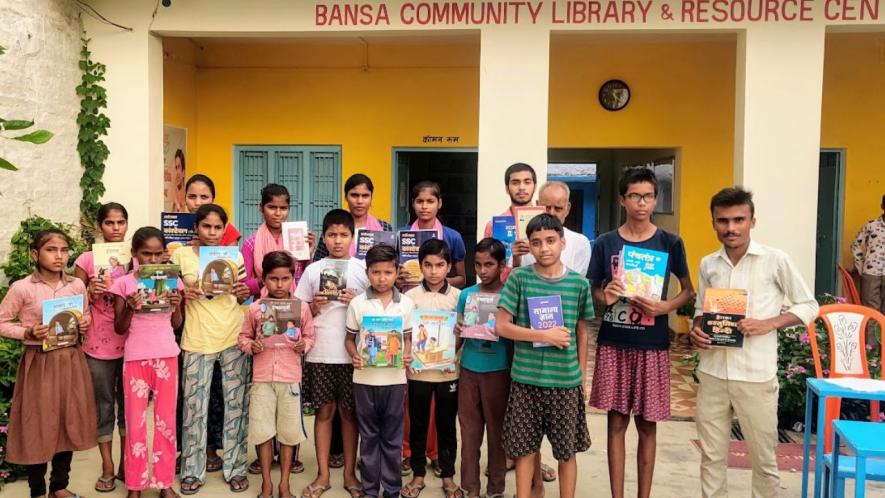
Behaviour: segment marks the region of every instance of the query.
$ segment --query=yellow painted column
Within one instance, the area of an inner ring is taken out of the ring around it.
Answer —
[[[480,239],[486,222],[509,206],[504,183],[504,172],[512,163],[521,162],[530,164],[538,174],[540,184],[546,177],[547,153],[549,52],[549,31],[545,28],[528,29],[496,26],[483,29],[481,39],[480,78],[477,225]]]
[[[736,66],[735,183],[754,191],[757,223],[753,235],[754,240],[785,250],[793,259],[812,289],[814,283],[816,243],[817,190],[820,142],[825,25],[759,25],[738,35]]]

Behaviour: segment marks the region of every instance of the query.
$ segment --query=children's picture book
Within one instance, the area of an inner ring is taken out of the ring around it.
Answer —
[[[624,297],[642,297],[658,301],[662,299],[664,283],[666,275],[669,257],[667,253],[628,245],[624,245],[619,254],[617,276],[625,288]]]
[[[356,230],[356,249],[355,256],[360,259],[364,259],[369,249],[377,245],[384,244],[396,249],[396,235],[394,232],[380,231],[375,231],[363,229]]]
[[[546,296],[544,297],[531,297],[527,298],[530,322],[530,328],[534,330],[547,330],[556,327],[560,327],[564,326],[564,319],[562,309],[560,296]],[[548,342],[537,341],[533,343],[533,347],[544,347],[551,346]]]
[[[527,238],[526,229],[529,222],[537,215],[547,212],[544,206],[521,206],[519,207],[511,208],[514,214],[515,222],[516,239],[520,239]]]
[[[326,296],[332,300],[338,300],[340,293],[347,287],[347,282],[348,260],[342,260],[326,259],[323,268],[320,273],[319,286],[319,294]]]
[[[42,343],[42,350],[45,352],[73,346],[79,343],[80,330],[79,325],[79,320],[84,314],[84,295],[77,295],[46,300],[42,302],[42,314],[43,324],[49,327],[48,334]]]
[[[123,242],[109,243],[97,243],[93,244],[93,262],[95,278],[103,282],[109,288],[117,278],[124,276],[127,272],[127,267],[131,259],[131,244],[128,240]]]
[[[498,302],[500,298],[500,294],[475,292],[467,295],[462,320],[461,338],[468,338],[492,341],[497,342],[499,339],[495,332],[495,319]]]
[[[306,221],[295,221],[293,222],[286,222],[282,224],[282,236],[284,249],[290,253],[294,259],[302,261],[310,260],[311,256],[308,241],[308,227]]]
[[[231,294],[234,286],[238,280],[238,246],[201,246],[199,253],[199,272],[202,290],[205,294],[216,295]]]
[[[512,265],[511,261],[512,255],[512,243],[517,239],[516,222],[514,216],[493,216],[492,221],[492,237],[502,242],[505,246],[508,265]]]
[[[731,289],[707,288],[704,292],[703,302],[702,329],[710,338],[712,346],[742,348],[744,336],[737,328],[738,322],[747,317],[748,293],[743,289]]]
[[[403,230],[398,232],[398,240],[399,262],[404,280],[408,284],[416,284],[420,283],[423,277],[418,260],[418,256],[420,247],[425,241],[438,238],[438,233],[434,230]]]
[[[456,347],[456,339],[454,331],[457,316],[455,312],[420,310],[414,310],[412,314],[413,338],[411,367],[416,370],[445,370],[454,368]]]
[[[301,335],[301,301],[297,299],[279,299],[263,298],[259,303],[259,309],[261,313],[260,331],[259,336],[266,348],[279,348],[292,347],[292,343],[298,340]]]
[[[196,225],[196,213],[161,212],[161,229],[167,242],[167,249],[170,254],[179,248],[190,243],[196,236],[195,223]]]
[[[380,367],[403,368],[403,320],[402,316],[363,316],[362,324],[358,346],[358,351],[365,367]]]
[[[141,303],[140,313],[168,312],[173,311],[169,299],[169,295],[179,291],[178,286],[180,274],[180,266],[171,264],[141,265],[136,272],[137,282],[137,290]]]

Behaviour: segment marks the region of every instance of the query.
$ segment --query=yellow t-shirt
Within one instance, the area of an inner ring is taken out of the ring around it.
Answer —
[[[185,322],[180,349],[189,352],[207,354],[217,353],[237,344],[237,339],[243,323],[243,313],[235,296],[231,295],[223,295],[210,298],[205,298],[187,303],[185,310]],[[180,266],[182,280],[186,286],[191,287],[198,285],[199,275],[199,257],[192,246],[184,246],[172,253],[171,262]],[[245,273],[242,255],[238,253],[239,280],[245,279]]]

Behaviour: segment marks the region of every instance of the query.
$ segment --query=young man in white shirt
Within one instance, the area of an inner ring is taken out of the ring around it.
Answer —
[[[777,329],[809,323],[818,314],[818,304],[790,257],[781,250],[768,247],[751,240],[750,233],[755,224],[752,194],[739,188],[725,188],[711,199],[712,225],[723,248],[701,260],[695,318],[690,340],[700,349],[699,380],[696,421],[702,449],[701,472],[702,497],[708,498],[727,497],[727,454],[732,417],[736,414],[747,441],[752,463],[752,497],[773,498],[779,496],[779,479],[776,459],[778,387],[777,370]],[[737,324],[744,336],[743,348],[711,348],[710,337],[701,330],[702,302],[707,288],[746,289],[748,293],[748,316]]]
[[[570,189],[566,183],[558,181],[548,181],[539,190],[537,205],[545,207],[547,213],[557,218],[563,224],[565,245],[560,257],[563,264],[569,269],[585,276],[587,275],[591,257],[591,246],[588,238],[582,234],[570,230],[564,226],[565,220],[570,212],[571,205],[569,201],[570,197]],[[535,258],[529,253],[522,257],[521,266],[528,266],[534,264]]]

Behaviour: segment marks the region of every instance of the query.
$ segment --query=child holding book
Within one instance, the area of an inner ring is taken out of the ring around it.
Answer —
[[[50,498],[73,496],[67,489],[73,452],[87,450],[97,445],[95,400],[91,377],[79,340],[74,346],[43,352],[42,341],[49,335],[49,327],[43,324],[42,307],[43,300],[83,295],[84,312],[78,323],[80,335],[85,335],[91,321],[86,298],[87,291],[83,281],[65,274],[70,252],[70,244],[66,234],[56,229],[47,229],[36,234],[30,246],[30,257],[37,267],[30,276],[14,282],[0,305],[0,336],[23,341],[24,349],[17,371],[8,426],[6,462],[26,466],[31,497],[47,496],[45,474],[50,460],[52,465],[48,494]]]
[[[347,336],[345,344],[354,366],[353,385],[356,418],[359,424],[362,492],[365,496],[377,498],[382,489],[385,497],[399,497],[402,485],[400,458],[402,451],[404,402],[406,387],[405,367],[380,367],[364,366],[362,357],[357,348],[367,334],[364,319],[376,317],[398,317],[402,322],[403,346],[403,366],[411,362],[410,320],[414,305],[410,298],[400,293],[394,286],[398,270],[396,250],[386,245],[377,245],[368,251],[365,262],[370,285],[365,292],[353,298],[348,307],[346,322]]]
[[[590,442],[585,416],[583,385],[589,322],[594,316],[590,288],[585,277],[566,268],[559,259],[564,246],[564,231],[559,219],[542,213],[531,220],[526,229],[530,250],[536,261],[533,265],[514,269],[502,289],[496,317],[497,335],[514,340],[514,354],[511,371],[511,385],[504,426],[504,449],[516,462],[517,498],[529,498],[531,491],[533,476],[540,468],[540,445],[545,434],[552,445],[554,458],[559,462],[560,497],[574,498],[577,468],[575,454],[588,450]],[[563,325],[543,330],[532,330],[529,298],[560,296],[561,308],[553,315],[560,315]],[[543,348],[534,343],[548,343]]]
[[[333,435],[333,419],[336,413],[340,414],[344,456],[344,487],[352,496],[359,497],[361,493],[359,483],[355,473],[357,442],[357,425],[354,415],[354,403],[352,389],[354,371],[350,355],[345,347],[347,307],[355,296],[364,292],[369,285],[364,261],[351,257],[350,249],[354,233],[354,221],[350,213],[341,209],[333,209],[324,216],[322,240],[328,252],[328,256],[308,266],[294,295],[308,306],[314,319],[316,338],[314,347],[306,356],[304,370],[304,394],[307,401],[316,408],[314,431],[318,470],[316,479],[303,490],[302,496],[315,498],[330,488],[330,448]],[[321,293],[321,275],[328,265],[336,265],[346,263],[346,288],[334,298]]]
[[[431,402],[435,401],[434,414],[439,461],[444,492],[447,498],[460,498],[463,494],[453,479],[457,445],[456,422],[458,406],[458,374],[454,364],[450,369],[440,370],[409,371],[407,403],[408,412],[407,435],[411,451],[410,462],[413,473],[413,480],[403,488],[402,495],[408,498],[416,498],[425,487],[426,463],[426,450],[429,420],[431,416]],[[429,239],[420,246],[418,258],[423,277],[422,284],[405,293],[415,304],[416,309],[434,311],[455,311],[461,291],[450,285],[446,278],[451,268],[452,260],[448,245],[441,239]],[[428,331],[424,330],[422,353],[427,351]]]
[[[123,477],[126,437],[123,397],[123,353],[125,337],[114,333],[114,298],[105,279],[96,278],[93,251],[86,251],[75,260],[74,276],[83,281],[89,291],[91,306],[91,331],[84,339],[83,348],[92,377],[96,403],[98,443],[102,464],[101,474],[93,487],[100,492],[110,492],[116,488],[116,479]],[[97,213],[97,222],[103,240],[108,243],[123,242],[128,228],[128,213],[123,205],[112,202],[101,205]],[[119,470],[115,472],[112,449],[115,421],[120,438],[120,455]]]
[[[139,313],[143,305],[139,291],[139,281],[133,271],[116,281],[110,290],[115,297],[115,332],[125,338],[125,347],[123,371],[125,414],[129,431],[125,451],[125,480],[129,498],[140,498],[142,489],[158,488],[162,498],[173,498],[177,496],[172,487],[175,476],[176,432],[175,423],[178,384],[178,357],[180,350],[175,340],[173,329],[182,324],[181,293],[184,284],[179,280],[175,290],[166,293],[170,311],[153,311],[149,313]],[[164,258],[166,243],[162,232],[154,227],[142,227],[136,231],[132,239],[132,257],[141,265],[160,264]],[[154,430],[151,454],[147,453],[147,424],[144,419],[151,395],[153,399]],[[153,478],[149,477],[148,460],[152,463]]]
[[[227,226],[227,215],[223,208],[214,204],[205,204],[196,211],[196,229],[199,245],[181,247],[172,254],[172,263],[179,265],[185,286],[184,292],[186,316],[181,346],[184,353],[182,462],[181,475],[181,489],[183,494],[195,494],[205,481],[208,398],[213,365],[219,361],[223,374],[224,408],[223,417],[224,479],[229,482],[231,491],[239,492],[249,488],[246,473],[246,435],[245,392],[247,387],[250,364],[249,358],[237,347],[237,339],[244,319],[239,305],[249,298],[249,289],[241,282],[245,274],[242,258],[238,253],[237,269],[238,281],[233,285],[232,294],[205,296],[199,286],[200,246],[218,246]]]
[[[504,420],[508,394],[510,390],[510,357],[512,353],[512,342],[501,337],[498,341],[469,338],[461,338],[460,374],[458,392],[458,415],[461,432],[461,486],[470,498],[480,497],[480,456],[484,430],[486,434],[486,451],[488,462],[488,480],[486,497],[491,498],[502,498],[505,489],[506,461],[502,438]],[[479,284],[462,290],[456,310],[463,316],[468,296],[478,293],[499,295],[503,287],[501,276],[507,265],[505,245],[496,239],[486,238],[477,243],[474,254],[474,265]],[[463,331],[463,322],[457,330]]]
[[[249,441],[257,446],[262,474],[262,485],[259,498],[270,498],[274,496],[271,472],[274,438],[280,443],[280,482],[277,497],[282,498],[291,498],[289,483],[290,466],[293,461],[295,446],[307,439],[302,418],[301,382],[302,378],[301,357],[313,346],[315,337],[312,317],[308,306],[300,301],[292,300],[299,308],[300,328],[291,320],[286,323],[286,329],[281,331],[283,338],[273,337],[278,331],[272,331],[271,336],[276,342],[265,342],[266,334],[262,326],[263,315],[262,308],[268,306],[264,298],[251,304],[245,318],[238,340],[239,347],[244,353],[253,357],[253,371],[249,411]],[[291,291],[294,285],[294,261],[287,252],[275,251],[265,255],[262,262],[262,280],[269,299],[292,299]]]

